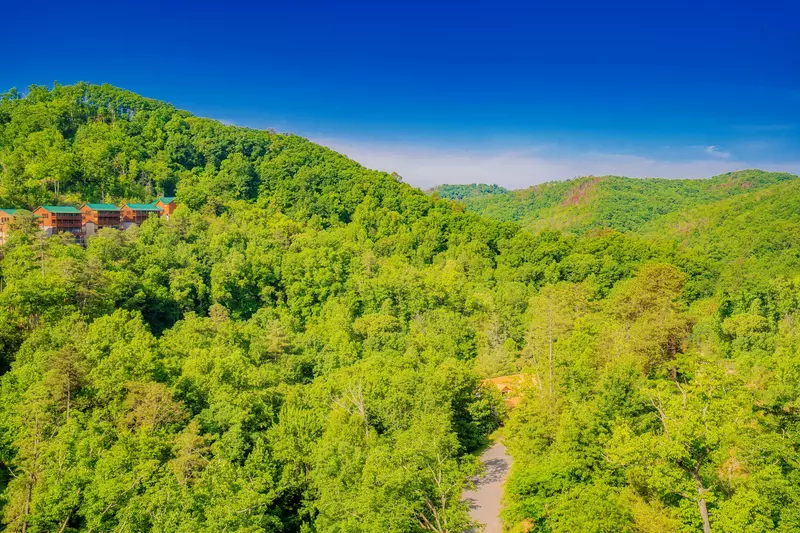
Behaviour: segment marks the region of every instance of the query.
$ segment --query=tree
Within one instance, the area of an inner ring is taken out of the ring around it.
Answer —
[[[554,372],[559,345],[559,341],[565,341],[579,319],[589,311],[589,289],[583,285],[562,282],[558,284],[545,286],[530,302],[529,309],[533,315],[530,324],[526,354],[537,373],[537,381],[541,384],[546,383],[551,403],[554,396]],[[547,371],[544,374],[539,370],[543,368]]]
[[[674,494],[695,502],[704,533],[711,533],[711,520],[708,507],[709,497],[713,502],[715,493],[722,490],[716,475],[728,457],[728,450],[736,450],[753,415],[748,408],[741,384],[726,375],[719,362],[698,357],[684,368],[680,378],[673,383],[662,381],[646,393],[662,430],[635,435],[627,425],[617,426],[611,447],[614,464],[625,465],[631,483],[645,491],[656,491],[664,500]]]

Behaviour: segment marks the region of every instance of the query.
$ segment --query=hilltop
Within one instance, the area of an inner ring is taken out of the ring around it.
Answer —
[[[124,203],[128,201],[152,202],[159,196],[180,196],[183,204],[195,209],[212,201],[268,199],[273,208],[307,217],[314,214],[327,220],[349,217],[370,188],[382,189],[380,182],[397,181],[386,173],[367,171],[361,165],[331,150],[294,135],[224,125],[212,119],[196,117],[169,104],[149,99],[119,88],[83,83],[72,86],[31,87],[25,96],[14,89],[0,96],[0,205],[30,208],[44,204],[80,204],[84,202]],[[408,189],[393,185],[382,186],[387,191]],[[337,197],[333,203],[324,206],[331,195]]]

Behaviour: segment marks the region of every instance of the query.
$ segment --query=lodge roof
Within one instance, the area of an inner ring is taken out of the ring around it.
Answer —
[[[100,203],[86,203],[85,206],[95,211],[112,211],[117,212],[121,210],[118,207],[112,204]]]
[[[8,215],[13,216],[17,214],[17,212],[24,212],[28,213],[31,212],[25,209],[13,208],[0,208],[0,210]]]
[[[81,210],[73,206],[43,205],[36,208],[33,212],[41,211],[58,214],[81,214]],[[157,203],[126,203],[123,207],[136,211],[153,212],[161,212],[165,210],[155,204]],[[118,212],[122,209],[113,204],[105,203],[85,203],[80,208],[86,207],[95,211]],[[0,208],[0,212],[10,216],[14,216],[19,212],[31,213],[29,210],[22,208]],[[175,201],[175,197],[160,197],[157,201],[167,205]]]
[[[162,211],[162,209],[154,204],[146,204],[132,203],[128,203],[123,206],[136,211],[146,211],[153,212]]]
[[[45,205],[40,207],[36,210],[41,209],[51,213],[62,214],[80,214],[80,211],[76,208],[72,206],[61,206]]]

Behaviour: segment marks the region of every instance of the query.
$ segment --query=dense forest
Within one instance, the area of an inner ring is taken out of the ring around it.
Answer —
[[[794,229],[800,221],[800,181],[789,175],[748,171],[705,180],[662,181],[589,178],[548,185],[523,193],[491,189],[448,189],[458,201],[427,194],[297,136],[227,126],[117,88],[82,84],[7,92],[0,101],[0,207],[152,200],[162,194],[177,196],[178,210],[168,219],[155,217],[124,232],[105,228],[83,248],[64,237],[42,238],[31,218],[19,217],[0,259],[0,516],[6,532],[268,532],[339,533],[417,532],[462,533],[470,521],[460,493],[480,467],[476,455],[500,425],[516,464],[507,485],[505,520],[510,531],[552,533],[790,532],[800,530],[800,330],[800,253]],[[521,404],[508,414],[496,390],[481,386],[481,378],[523,371],[535,377]]]

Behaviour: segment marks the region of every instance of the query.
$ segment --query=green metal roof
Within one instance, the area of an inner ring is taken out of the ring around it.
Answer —
[[[153,204],[139,204],[129,203],[124,205],[131,209],[138,211],[154,211],[152,212],[162,211],[161,207],[158,207]]]
[[[112,204],[98,203],[87,203],[86,206],[93,210],[98,211],[121,211],[118,207]]]
[[[27,213],[31,212],[25,209],[13,208],[0,208],[0,211],[4,212],[9,215],[14,216],[18,212],[23,212]]]
[[[168,204],[174,201],[175,199],[175,197],[160,197],[156,202],[156,203],[160,201],[161,202],[164,204]]]
[[[47,211],[52,213],[73,214],[80,214],[80,212],[77,208],[70,206],[48,206],[44,205],[46,206],[41,206],[41,208]]]

